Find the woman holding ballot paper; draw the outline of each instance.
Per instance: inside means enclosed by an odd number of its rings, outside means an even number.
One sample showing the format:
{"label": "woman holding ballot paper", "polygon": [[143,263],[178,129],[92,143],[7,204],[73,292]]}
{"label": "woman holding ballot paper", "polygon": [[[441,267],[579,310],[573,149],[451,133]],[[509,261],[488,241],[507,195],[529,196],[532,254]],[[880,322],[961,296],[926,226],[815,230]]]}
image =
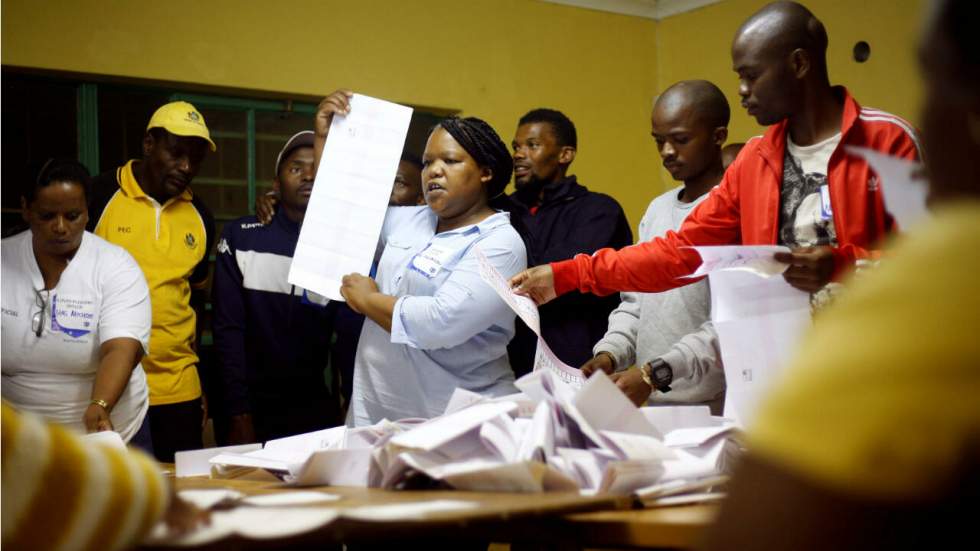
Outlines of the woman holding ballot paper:
{"label": "woman holding ballot paper", "polygon": [[[382,419],[429,418],[442,414],[456,387],[495,397],[516,392],[505,347],[514,335],[515,314],[480,276],[478,249],[505,278],[526,269],[525,246],[506,215],[489,207],[489,200],[503,192],[512,171],[512,159],[506,146],[487,122],[474,118],[450,118],[443,121],[430,133],[423,157],[422,186],[426,207],[389,207],[381,234],[382,253],[375,280],[357,273],[344,276],[341,291],[351,308],[367,316],[358,345],[348,425],[361,426],[376,423]],[[321,101],[316,118],[316,156],[319,161],[333,117],[350,113],[352,93],[341,89]]]}

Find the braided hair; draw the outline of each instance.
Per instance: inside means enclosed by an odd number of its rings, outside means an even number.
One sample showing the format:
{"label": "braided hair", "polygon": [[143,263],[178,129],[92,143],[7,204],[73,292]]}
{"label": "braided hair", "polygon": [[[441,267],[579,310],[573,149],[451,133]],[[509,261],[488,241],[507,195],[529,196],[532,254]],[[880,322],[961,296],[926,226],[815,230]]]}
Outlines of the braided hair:
{"label": "braided hair", "polygon": [[55,182],[70,182],[80,185],[85,193],[86,201],[90,196],[90,174],[85,166],[76,160],[65,158],[49,158],[41,166],[34,181],[22,186],[20,191],[22,196],[28,204],[33,203],[39,190]]}
{"label": "braided hair", "polygon": [[491,178],[487,188],[489,200],[503,193],[510,179],[513,168],[513,163],[511,155],[507,147],[491,126],[481,119],[474,117],[459,118],[451,117],[440,122],[438,126],[450,134],[456,142],[460,144],[475,161],[478,166],[491,169]]}

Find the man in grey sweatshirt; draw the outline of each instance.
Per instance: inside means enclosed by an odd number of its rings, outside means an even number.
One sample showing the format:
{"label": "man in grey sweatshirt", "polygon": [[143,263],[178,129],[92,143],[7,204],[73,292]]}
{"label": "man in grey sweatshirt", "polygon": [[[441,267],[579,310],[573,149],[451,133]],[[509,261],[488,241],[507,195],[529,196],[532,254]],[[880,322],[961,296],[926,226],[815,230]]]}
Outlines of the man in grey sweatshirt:
{"label": "man in grey sweatshirt", "polygon": [[[716,333],[710,320],[710,296],[707,279],[694,284],[661,293],[621,293],[622,302],[609,318],[608,332],[593,348],[594,357],[581,367],[586,376],[600,369],[611,374],[618,387],[636,404],[707,404],[714,414],[721,414],[724,399],[725,383]],[[721,180],[723,175],[722,146],[726,140],[730,111],[724,95],[713,83],[700,80],[678,82],[663,92],[655,103],[651,119],[653,135],[664,166],[675,180],[683,181],[683,185],[668,191],[651,202],[639,226],[641,242],[679,229],[684,220]]]}

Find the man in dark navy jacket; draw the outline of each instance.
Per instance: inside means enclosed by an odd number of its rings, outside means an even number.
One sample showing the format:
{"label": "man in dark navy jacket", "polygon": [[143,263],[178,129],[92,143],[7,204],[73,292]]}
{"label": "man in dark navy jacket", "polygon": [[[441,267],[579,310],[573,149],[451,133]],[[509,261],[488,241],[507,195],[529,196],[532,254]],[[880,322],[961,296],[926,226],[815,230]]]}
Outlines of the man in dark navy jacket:
{"label": "man in dark navy jacket", "polygon": [[[544,108],[531,110],[521,118],[513,141],[515,192],[497,202],[495,206],[510,212],[512,224],[525,241],[529,266],[561,259],[580,253],[589,254],[603,247],[623,247],[632,244],[632,233],[621,206],[610,196],[588,190],[567,173],[577,151],[577,137],[574,124],[561,112]],[[540,308],[542,334],[549,346],[562,361],[572,366],[579,366],[592,358],[592,346],[605,335],[609,315],[618,305],[619,295],[604,297],[571,293]],[[512,367],[518,377],[532,369],[537,338],[518,318],[517,333],[508,349]]]}
{"label": "man in dark navy jacket", "polygon": [[305,131],[295,135],[286,143],[277,160],[274,186],[280,197],[280,205],[270,224],[264,226],[253,216],[246,216],[227,224],[218,243],[213,288],[215,349],[218,368],[215,384],[219,390],[222,405],[216,415],[223,442],[230,444],[257,442],[338,425],[341,421],[338,396],[328,388],[325,379],[336,307],[324,298],[288,283],[287,275],[314,183],[313,152],[313,132]]}

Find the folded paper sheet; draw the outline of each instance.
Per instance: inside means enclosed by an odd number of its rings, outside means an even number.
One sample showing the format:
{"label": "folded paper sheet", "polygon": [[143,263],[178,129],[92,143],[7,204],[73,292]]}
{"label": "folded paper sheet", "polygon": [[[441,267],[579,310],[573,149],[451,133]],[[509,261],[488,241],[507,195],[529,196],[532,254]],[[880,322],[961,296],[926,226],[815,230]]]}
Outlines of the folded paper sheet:
{"label": "folded paper sheet", "polygon": [[211,466],[210,459],[223,453],[245,453],[262,449],[262,444],[246,444],[244,445],[230,446],[187,451],[176,452],[175,457],[175,465],[176,477],[205,476],[210,474],[211,470]]}

